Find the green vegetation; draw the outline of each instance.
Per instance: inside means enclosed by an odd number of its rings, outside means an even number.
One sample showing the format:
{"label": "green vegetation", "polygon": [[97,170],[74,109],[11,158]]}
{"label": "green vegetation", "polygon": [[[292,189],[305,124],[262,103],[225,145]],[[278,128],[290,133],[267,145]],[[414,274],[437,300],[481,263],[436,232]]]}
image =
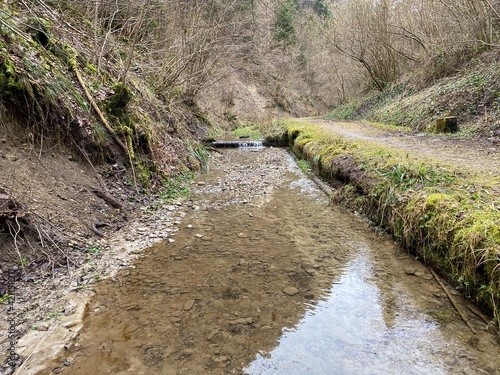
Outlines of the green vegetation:
{"label": "green vegetation", "polygon": [[59,311],[53,311],[49,313],[47,317],[51,319],[58,320],[59,320],[63,317],[63,313]]}
{"label": "green vegetation", "polygon": [[12,296],[8,294],[4,294],[4,295],[0,297],[0,304],[3,304],[4,305],[9,303],[12,298]]}
{"label": "green vegetation", "polygon": [[177,175],[172,177],[168,177],[164,178],[162,191],[161,192],[161,198],[166,201],[170,201],[187,195],[191,192],[187,184],[194,178],[194,174],[190,171],[185,169],[181,173]]}
{"label": "green vegetation", "polygon": [[296,30],[295,28],[294,21],[297,11],[298,6],[296,0],[286,0],[282,4],[278,10],[277,18],[274,25],[275,31],[275,38],[278,42],[282,42],[286,45],[292,45],[296,44],[297,40]]}
{"label": "green vegetation", "polygon": [[249,138],[254,140],[258,140],[262,139],[262,135],[260,130],[258,126],[254,125],[251,125],[239,128],[238,128],[233,131],[233,134],[237,137],[242,137]]}
{"label": "green vegetation", "polygon": [[332,119],[345,120],[351,119],[356,111],[360,107],[360,103],[359,103],[355,101],[351,101],[351,102],[344,104],[340,105],[333,110],[328,114],[324,117],[327,119],[334,120]]}
{"label": "green vegetation", "polygon": [[302,159],[301,159],[297,161],[297,163],[299,167],[304,173],[310,170],[310,162],[306,160]]}
{"label": "green vegetation", "polygon": [[275,120],[271,122],[264,122],[258,125],[258,128],[263,137],[266,142],[279,146],[285,146],[288,144],[287,129],[286,122],[282,120]]}
{"label": "green vegetation", "polygon": [[293,150],[300,157],[308,161],[319,174],[328,179],[341,179],[347,184],[335,193],[332,200],[349,208],[363,213],[378,225],[390,232],[400,243],[427,263],[443,272],[469,298],[494,314],[497,324],[500,324],[500,218],[499,201],[494,189],[500,182],[498,178],[483,176],[471,171],[457,170],[451,166],[439,164],[434,161],[364,141],[347,140],[312,125],[301,122],[287,121],[287,135]]}
{"label": "green vegetation", "polygon": [[317,15],[320,16],[324,18],[330,18],[331,16],[331,12],[324,0],[315,0],[314,5],[313,3],[313,8]]}
{"label": "green vegetation", "polygon": [[91,245],[93,246],[89,246],[84,249],[84,253],[95,255],[98,255],[102,252],[102,248],[98,245]]}

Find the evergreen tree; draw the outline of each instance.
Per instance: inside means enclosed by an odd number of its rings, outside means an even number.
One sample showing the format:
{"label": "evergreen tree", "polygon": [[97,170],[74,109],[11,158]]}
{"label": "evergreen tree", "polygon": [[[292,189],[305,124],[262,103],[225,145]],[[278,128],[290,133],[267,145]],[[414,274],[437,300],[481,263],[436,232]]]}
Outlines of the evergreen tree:
{"label": "evergreen tree", "polygon": [[297,13],[298,6],[296,0],[288,0],[279,7],[277,18],[274,26],[275,32],[275,38],[278,42],[282,42],[287,45],[293,45],[297,42],[296,30],[294,24],[295,17]]}

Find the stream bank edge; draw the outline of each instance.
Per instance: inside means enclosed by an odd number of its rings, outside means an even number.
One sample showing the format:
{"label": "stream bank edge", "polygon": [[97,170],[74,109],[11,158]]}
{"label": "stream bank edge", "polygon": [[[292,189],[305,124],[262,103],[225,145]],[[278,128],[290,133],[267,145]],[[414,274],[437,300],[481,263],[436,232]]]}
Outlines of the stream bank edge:
{"label": "stream bank edge", "polygon": [[500,324],[500,213],[497,196],[498,176],[486,176],[447,164],[380,144],[359,140],[348,140],[332,132],[327,132],[314,124],[286,119],[284,136],[296,156],[309,162],[312,170],[326,180],[343,183],[330,198],[333,202],[361,214],[391,234],[398,243],[428,265],[434,268],[460,291],[467,298],[494,317],[490,326],[497,332]]}

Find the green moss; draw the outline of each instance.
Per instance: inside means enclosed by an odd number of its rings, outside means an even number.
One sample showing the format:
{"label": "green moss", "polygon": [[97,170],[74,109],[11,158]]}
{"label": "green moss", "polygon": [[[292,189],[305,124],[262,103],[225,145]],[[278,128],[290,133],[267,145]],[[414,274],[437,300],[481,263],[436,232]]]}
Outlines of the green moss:
{"label": "green moss", "polygon": [[256,125],[251,125],[249,126],[242,127],[234,130],[233,133],[236,137],[245,137],[257,140],[262,139],[262,135],[260,131]]}
{"label": "green moss", "polygon": [[131,128],[127,126],[122,126],[122,128],[121,128],[125,137],[129,154],[130,159],[134,160],[135,158],[134,147],[133,149],[134,144],[132,138],[132,136],[133,132]]}
{"label": "green moss", "polygon": [[112,88],[113,93],[106,99],[106,107],[109,113],[115,117],[122,118],[127,116],[127,106],[130,101],[132,96],[130,90],[127,86],[120,82],[114,84]]}
{"label": "green moss", "polygon": [[143,163],[139,162],[136,162],[134,167],[137,180],[143,186],[147,188],[149,188],[151,184],[151,170],[148,166]]}
{"label": "green moss", "polygon": [[93,74],[96,74],[97,72],[97,68],[88,62],[87,61],[85,65],[87,70],[88,71]]}
{"label": "green moss", "polygon": [[15,66],[7,53],[2,51],[0,54],[0,99],[7,100],[11,100],[16,98],[23,92],[24,86],[23,82],[19,78],[16,72]]}

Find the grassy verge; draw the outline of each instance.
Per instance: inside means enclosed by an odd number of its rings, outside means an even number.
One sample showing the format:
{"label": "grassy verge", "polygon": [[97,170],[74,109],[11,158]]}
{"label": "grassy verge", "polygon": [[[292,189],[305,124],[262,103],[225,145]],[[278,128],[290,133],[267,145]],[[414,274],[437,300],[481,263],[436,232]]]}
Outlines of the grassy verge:
{"label": "grassy verge", "polygon": [[300,122],[285,121],[286,131],[290,145],[297,156],[306,160],[322,176],[328,179],[341,179],[345,184],[331,197],[335,202],[362,213],[375,223],[390,232],[401,245],[438,270],[463,292],[465,296],[491,313],[498,328],[500,321],[500,203],[496,189],[500,182],[498,178],[486,177],[439,163],[434,160],[420,158],[399,150],[364,141],[346,140],[311,124]]}

